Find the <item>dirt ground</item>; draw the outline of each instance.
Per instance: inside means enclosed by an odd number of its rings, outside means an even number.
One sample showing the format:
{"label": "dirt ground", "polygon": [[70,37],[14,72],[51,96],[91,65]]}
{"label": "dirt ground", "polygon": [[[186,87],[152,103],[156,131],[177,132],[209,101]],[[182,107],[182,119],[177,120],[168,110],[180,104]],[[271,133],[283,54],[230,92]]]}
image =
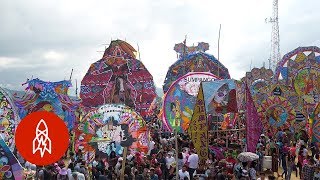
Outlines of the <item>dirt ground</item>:
{"label": "dirt ground", "polygon": [[[282,179],[281,175],[283,171],[281,167],[279,167],[278,172],[280,175],[280,177],[277,177],[277,173],[274,173],[274,175],[276,178],[276,179],[280,180],[285,179],[284,175]],[[272,172],[265,171],[264,174],[265,172],[265,176],[264,178],[260,176],[259,177],[263,180],[268,180],[268,176],[272,175]],[[296,172],[294,172],[296,171],[292,172],[291,176],[291,180],[298,180],[300,179],[299,177],[299,173],[297,178],[296,176]]]}

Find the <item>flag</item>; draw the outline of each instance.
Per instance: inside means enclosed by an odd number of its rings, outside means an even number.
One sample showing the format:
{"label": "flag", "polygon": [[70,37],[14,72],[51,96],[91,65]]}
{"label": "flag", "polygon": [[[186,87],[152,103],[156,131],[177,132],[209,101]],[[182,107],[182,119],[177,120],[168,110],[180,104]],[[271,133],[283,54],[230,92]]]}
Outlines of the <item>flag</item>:
{"label": "flag", "polygon": [[208,158],[208,147],[209,149],[208,142],[208,126],[206,114],[205,107],[204,97],[202,84],[201,83],[199,90],[194,110],[188,131],[188,132],[195,147],[195,149],[199,157],[199,167],[201,167],[205,165],[206,161]]}
{"label": "flag", "polygon": [[262,132],[262,128],[263,130],[262,124],[259,118],[257,110],[254,104],[253,99],[251,95],[250,91],[247,85],[246,86],[246,95],[247,99],[246,106],[246,135],[247,151],[250,152],[256,152],[256,146],[259,140],[260,135]]}

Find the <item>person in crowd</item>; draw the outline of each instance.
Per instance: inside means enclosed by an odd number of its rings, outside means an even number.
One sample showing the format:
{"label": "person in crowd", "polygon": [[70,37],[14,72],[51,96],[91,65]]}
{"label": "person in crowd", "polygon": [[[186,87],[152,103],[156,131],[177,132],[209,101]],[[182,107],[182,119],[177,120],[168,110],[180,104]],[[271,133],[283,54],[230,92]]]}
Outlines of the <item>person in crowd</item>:
{"label": "person in crowd", "polygon": [[285,180],[287,177],[287,173],[288,175],[287,168],[288,170],[287,163],[287,156],[289,153],[289,148],[286,143],[285,143],[282,148],[280,156],[281,156],[281,161],[283,172],[281,175],[282,178],[284,174],[285,176]]}
{"label": "person in crowd", "polygon": [[307,163],[308,164],[303,165],[302,169],[301,178],[303,180],[313,180],[315,171],[314,161],[312,157],[313,156],[308,156]]}
{"label": "person in crowd", "polygon": [[185,163],[184,164],[183,155],[181,151],[179,154],[178,152],[178,160],[177,164],[178,166],[178,170],[182,169],[182,167],[183,167]]}
{"label": "person in crowd", "polygon": [[250,164],[249,172],[249,176],[250,180],[257,180],[257,176],[256,167],[257,163],[254,161]]}
{"label": "person in crowd", "polygon": [[150,168],[150,180],[159,180],[159,178],[157,174],[155,173],[155,169],[154,168]]}
{"label": "person in crowd", "polygon": [[301,149],[300,148],[298,155],[298,161],[296,167],[297,167],[296,176],[297,178],[298,176],[298,174],[299,172],[299,176],[301,180],[301,176],[303,163],[304,158],[303,154],[303,150]]}
{"label": "person in crowd", "polygon": [[166,167],[167,171],[164,172],[166,172],[165,177],[168,177],[166,178],[171,179],[175,174],[175,168],[176,164],[175,157],[173,157],[173,153],[172,152],[168,152],[167,154],[166,161]]}
{"label": "person in crowd", "polygon": [[188,178],[188,180],[190,180],[190,175],[188,171],[187,172],[187,167],[185,164],[182,168],[182,169],[179,170],[179,179],[181,180],[185,180],[183,179]]}
{"label": "person in crowd", "polygon": [[207,167],[215,165],[217,163],[217,159],[216,161],[214,154],[210,153],[208,155],[208,159],[206,161],[206,165]]}
{"label": "person in crowd", "polygon": [[114,167],[116,164],[118,160],[118,158],[115,151],[111,151],[109,156],[108,161],[109,166]]}
{"label": "person in crowd", "polygon": [[287,164],[288,162],[287,167],[287,175],[286,180],[290,180],[291,178],[292,171],[296,168],[295,165],[295,156],[290,153],[289,152],[287,159]]}
{"label": "person in crowd", "polygon": [[264,155],[263,150],[262,152],[263,147],[259,147],[258,149],[257,147],[257,154],[259,157],[257,164],[257,171],[260,172],[264,169],[262,169],[263,165],[263,161]]}
{"label": "person in crowd", "polygon": [[62,168],[61,170],[60,168],[59,174],[57,176],[57,180],[68,180],[69,179],[68,176],[67,169],[66,168]]}
{"label": "person in crowd", "polygon": [[188,171],[190,175],[190,180],[193,180],[193,175],[197,168],[198,168],[199,162],[199,158],[198,153],[197,155],[194,149],[191,149],[191,154],[188,159],[187,162],[189,168]]}

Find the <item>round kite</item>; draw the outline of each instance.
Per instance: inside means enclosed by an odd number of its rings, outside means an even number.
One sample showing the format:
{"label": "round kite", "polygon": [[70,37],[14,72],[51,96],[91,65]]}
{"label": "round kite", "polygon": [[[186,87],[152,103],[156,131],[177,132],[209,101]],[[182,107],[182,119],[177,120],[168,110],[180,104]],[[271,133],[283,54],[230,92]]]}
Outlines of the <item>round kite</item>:
{"label": "round kite", "polygon": [[264,101],[263,101],[261,105],[258,109],[258,114],[261,119],[265,130],[269,129],[276,133],[277,129],[277,128],[286,129],[287,129],[291,128],[294,122],[295,118],[296,117],[295,112],[290,102],[284,98],[279,96],[271,96]]}
{"label": "round kite", "polygon": [[201,82],[215,81],[218,77],[210,73],[200,72],[193,72],[185,75],[181,77],[172,84],[165,95],[164,99],[163,108],[163,124],[165,129],[171,131],[177,127],[180,132],[186,132],[189,126],[193,112],[196,101],[197,96]]}
{"label": "round kite", "polygon": [[76,130],[76,142],[75,147],[76,151],[81,150],[88,157],[87,160],[92,161],[94,157],[94,154],[98,154],[104,157],[109,155],[113,150],[117,155],[121,155],[123,153],[124,147],[128,147],[132,154],[133,153],[138,152],[136,151],[147,153],[148,149],[149,137],[149,132],[147,129],[145,122],[140,115],[127,106],[114,104],[109,104],[101,106],[97,109],[90,112],[86,115],[78,126]]}
{"label": "round kite", "polygon": [[0,89],[0,134],[12,152],[14,150],[15,144],[14,137],[15,131],[20,120],[17,112],[18,112],[10,96],[1,88]]}
{"label": "round kite", "polygon": [[168,91],[170,86],[178,79],[190,72],[209,72],[213,74],[221,79],[229,79],[230,77],[228,70],[224,65],[213,56],[204,52],[209,49],[209,44],[202,42],[197,44],[199,46],[195,46],[187,47],[184,43],[176,44],[174,49],[180,56],[178,60],[172,65],[170,67],[168,71],[164,83],[163,88],[164,94]]}
{"label": "round kite", "polygon": [[144,117],[145,117],[150,106],[156,95],[155,87],[152,76],[143,64],[142,62],[136,59],[134,54],[136,51],[131,45],[124,41],[116,40],[111,42],[110,46],[106,49],[102,59],[92,64],[81,82],[81,87],[80,96],[82,100],[82,104],[86,107],[97,107],[106,104],[124,104],[134,109]]}
{"label": "round kite", "polygon": [[312,142],[320,142],[320,103],[318,103],[313,114],[313,121],[311,125],[312,125],[311,128]]}
{"label": "round kite", "polygon": [[314,110],[315,105],[319,101],[320,91],[320,83],[318,79],[320,78],[320,48],[313,46],[309,47],[300,47],[286,54],[283,58],[278,64],[273,81],[275,82],[279,81],[283,81],[293,91],[298,95],[298,100],[293,105],[300,110],[306,115],[311,114]]}

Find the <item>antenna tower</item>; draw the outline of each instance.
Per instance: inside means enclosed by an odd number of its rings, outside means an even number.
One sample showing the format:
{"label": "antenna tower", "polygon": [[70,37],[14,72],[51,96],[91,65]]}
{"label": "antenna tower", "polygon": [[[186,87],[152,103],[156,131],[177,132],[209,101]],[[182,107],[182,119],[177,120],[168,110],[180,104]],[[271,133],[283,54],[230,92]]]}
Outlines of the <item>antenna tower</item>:
{"label": "antenna tower", "polygon": [[280,57],[280,39],[279,28],[278,9],[278,0],[273,0],[273,13],[268,22],[272,23],[272,27],[271,44],[271,56],[269,60],[269,68],[275,71],[277,65],[281,58]]}

